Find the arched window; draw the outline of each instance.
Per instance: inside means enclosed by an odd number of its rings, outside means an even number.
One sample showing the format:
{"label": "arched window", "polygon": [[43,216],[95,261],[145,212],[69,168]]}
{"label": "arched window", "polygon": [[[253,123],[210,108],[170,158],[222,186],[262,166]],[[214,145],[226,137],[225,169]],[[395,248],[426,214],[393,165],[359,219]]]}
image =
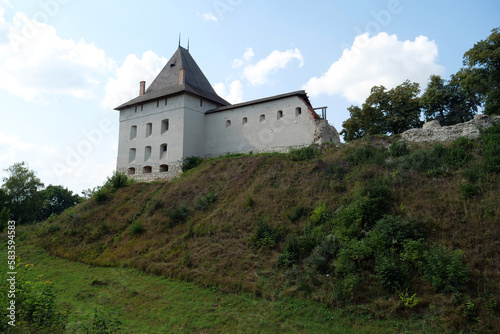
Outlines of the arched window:
{"label": "arched window", "polygon": [[165,159],[167,156],[167,144],[165,143],[160,146],[160,159]]}
{"label": "arched window", "polygon": [[168,165],[164,164],[160,165],[160,172],[168,172]]}
{"label": "arched window", "polygon": [[277,118],[278,120],[282,118],[283,116],[283,111],[281,110],[280,109],[277,113]]}
{"label": "arched window", "polygon": [[130,148],[129,151],[129,163],[131,163],[135,161],[136,157],[136,149],[134,148]]}
{"label": "arched window", "polygon": [[151,157],[151,146],[146,146],[145,149],[144,161],[148,161]]}
{"label": "arched window", "polygon": [[152,132],[152,123],[147,123],[146,126],[146,137],[147,137],[151,136]]}
{"label": "arched window", "polygon": [[248,121],[247,117],[244,117],[242,120],[242,125],[246,125]]}
{"label": "arched window", "polygon": [[151,173],[152,171],[152,167],[150,166],[144,166],[143,168],[143,172],[144,174]]}
{"label": "arched window", "polygon": [[163,121],[162,119],[161,126],[161,134],[163,134],[169,130],[169,119],[164,119]]}
{"label": "arched window", "polygon": [[132,127],[131,125],[130,136],[130,140],[132,140],[136,138],[137,134],[137,127],[138,126],[134,125]]}
{"label": "arched window", "polygon": [[298,107],[296,108],[295,109],[295,117],[297,117],[301,115],[301,109],[302,108]]}
{"label": "arched window", "polygon": [[137,170],[133,167],[129,167],[131,168],[128,168],[128,175],[134,175],[136,171]]}
{"label": "arched window", "polygon": [[231,126],[231,122],[232,121],[228,120],[226,122],[226,128],[230,127]]}
{"label": "arched window", "polygon": [[261,123],[265,122],[265,115],[263,114],[261,115],[260,116],[260,121]]}

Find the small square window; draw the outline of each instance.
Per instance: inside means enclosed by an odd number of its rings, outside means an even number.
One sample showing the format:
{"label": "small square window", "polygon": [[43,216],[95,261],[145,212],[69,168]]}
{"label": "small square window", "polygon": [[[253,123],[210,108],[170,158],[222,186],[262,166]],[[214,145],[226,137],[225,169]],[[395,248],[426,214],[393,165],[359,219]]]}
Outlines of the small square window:
{"label": "small square window", "polygon": [[261,115],[260,116],[260,121],[261,123],[265,122],[265,115],[263,114]]}

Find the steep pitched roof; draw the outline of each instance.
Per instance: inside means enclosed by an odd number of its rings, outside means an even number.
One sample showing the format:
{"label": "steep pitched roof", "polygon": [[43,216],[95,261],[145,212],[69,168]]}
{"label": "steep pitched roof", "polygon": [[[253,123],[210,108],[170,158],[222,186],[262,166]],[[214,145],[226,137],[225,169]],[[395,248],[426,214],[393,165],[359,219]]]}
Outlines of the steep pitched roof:
{"label": "steep pitched roof", "polygon": [[[167,96],[183,92],[188,92],[210,100],[224,107],[231,104],[219,96],[218,96],[208,80],[198,66],[188,50],[180,46],[142,96],[139,96],[115,108],[117,110],[130,106]],[[180,72],[182,68],[184,71],[183,81],[180,83]]]}

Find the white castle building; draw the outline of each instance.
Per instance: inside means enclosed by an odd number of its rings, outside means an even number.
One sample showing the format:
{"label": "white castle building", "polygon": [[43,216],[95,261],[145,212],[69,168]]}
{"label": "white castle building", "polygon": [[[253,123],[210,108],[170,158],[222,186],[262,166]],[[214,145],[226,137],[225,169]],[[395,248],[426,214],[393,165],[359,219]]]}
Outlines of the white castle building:
{"label": "white castle building", "polygon": [[117,164],[117,172],[123,172],[139,181],[151,181],[157,179],[169,179],[180,175],[182,160],[190,156],[211,157],[232,153],[286,152],[291,148],[303,147],[315,143],[333,142],[340,143],[339,136],[335,128],[329,125],[326,119],[326,107],[315,109],[323,111],[318,115],[303,90],[232,105],[217,94],[190,54],[188,50],[180,46],[165,66],[146,90],[144,80],[140,84],[139,96],[115,108],[120,112],[119,140]]}

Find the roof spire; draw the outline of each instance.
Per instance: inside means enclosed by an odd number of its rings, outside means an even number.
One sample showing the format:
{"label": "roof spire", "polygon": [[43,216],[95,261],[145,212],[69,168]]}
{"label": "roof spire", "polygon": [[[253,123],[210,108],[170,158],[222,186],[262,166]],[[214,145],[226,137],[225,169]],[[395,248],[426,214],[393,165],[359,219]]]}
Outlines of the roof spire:
{"label": "roof spire", "polygon": [[189,52],[189,39],[188,37],[187,51]]}
{"label": "roof spire", "polygon": [[180,48],[181,38],[181,33],[179,33],[179,40],[178,45]]}

